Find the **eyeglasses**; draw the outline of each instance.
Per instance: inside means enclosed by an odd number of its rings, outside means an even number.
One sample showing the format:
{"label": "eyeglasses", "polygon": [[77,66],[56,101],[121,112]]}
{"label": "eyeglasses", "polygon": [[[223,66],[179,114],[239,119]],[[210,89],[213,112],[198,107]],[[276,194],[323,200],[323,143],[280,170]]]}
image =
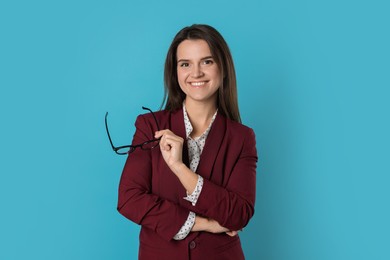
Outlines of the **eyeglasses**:
{"label": "eyeglasses", "polygon": [[[107,121],[108,112],[106,112],[105,119],[105,125],[108,137],[112,148],[116,154],[120,155],[124,155],[129,154],[135,151],[135,149],[139,147],[143,150],[150,150],[158,146],[161,137],[157,139],[151,139],[141,144],[133,145],[127,145],[116,147],[113,144],[111,137],[109,133]],[[151,109],[144,107],[142,107],[142,109],[147,110],[151,113],[156,123],[158,131],[160,130],[157,120],[154,114],[151,110]]]}

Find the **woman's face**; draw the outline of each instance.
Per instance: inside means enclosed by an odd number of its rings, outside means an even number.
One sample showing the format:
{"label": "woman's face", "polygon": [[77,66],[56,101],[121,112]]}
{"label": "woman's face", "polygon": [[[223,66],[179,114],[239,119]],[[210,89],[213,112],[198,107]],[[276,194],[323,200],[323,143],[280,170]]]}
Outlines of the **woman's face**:
{"label": "woman's face", "polygon": [[212,55],[209,47],[206,41],[202,40],[185,40],[179,44],[177,50],[177,72],[179,84],[182,90],[186,95],[186,102],[212,102],[216,103],[217,97],[217,91],[221,84],[221,77],[219,68]]}

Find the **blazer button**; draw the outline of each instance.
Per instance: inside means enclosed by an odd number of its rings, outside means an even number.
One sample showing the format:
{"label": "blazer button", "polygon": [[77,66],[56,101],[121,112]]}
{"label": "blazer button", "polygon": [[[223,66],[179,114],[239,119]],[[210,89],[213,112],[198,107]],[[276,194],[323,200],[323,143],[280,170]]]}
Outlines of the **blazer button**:
{"label": "blazer button", "polygon": [[194,249],[196,246],[196,242],[195,241],[191,241],[189,247],[190,245],[190,249]]}

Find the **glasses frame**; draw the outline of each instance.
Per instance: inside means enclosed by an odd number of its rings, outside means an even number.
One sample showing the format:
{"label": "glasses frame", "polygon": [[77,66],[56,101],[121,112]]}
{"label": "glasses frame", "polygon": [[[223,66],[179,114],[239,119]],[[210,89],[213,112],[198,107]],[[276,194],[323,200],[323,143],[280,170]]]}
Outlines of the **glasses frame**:
{"label": "glasses frame", "polygon": [[[119,155],[124,155],[129,154],[133,152],[139,147],[143,150],[150,150],[158,146],[159,142],[161,139],[161,137],[157,139],[151,139],[142,143],[143,144],[131,145],[125,145],[116,147],[113,143],[108,129],[107,119],[108,115],[108,112],[106,112],[105,117],[105,124],[106,130],[110,144],[114,152]],[[155,121],[158,131],[160,131],[159,125],[157,120],[154,114],[151,109],[142,106],[142,109],[145,110],[149,111],[152,115]],[[146,145],[151,143],[156,141],[156,145],[155,145],[151,147],[147,147]],[[120,152],[121,149],[130,149],[126,152]]]}

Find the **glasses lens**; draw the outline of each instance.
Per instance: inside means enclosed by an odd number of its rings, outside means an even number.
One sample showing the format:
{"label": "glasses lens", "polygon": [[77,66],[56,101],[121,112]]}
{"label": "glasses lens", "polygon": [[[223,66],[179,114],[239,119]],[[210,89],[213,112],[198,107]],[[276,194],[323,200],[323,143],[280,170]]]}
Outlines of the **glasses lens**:
{"label": "glasses lens", "polygon": [[123,148],[119,148],[116,152],[119,154],[123,155],[133,152],[134,149],[131,147],[127,147]]}
{"label": "glasses lens", "polygon": [[157,140],[151,140],[146,142],[142,144],[141,148],[144,150],[150,150],[156,147],[157,145],[158,147],[159,142],[158,138]]}

